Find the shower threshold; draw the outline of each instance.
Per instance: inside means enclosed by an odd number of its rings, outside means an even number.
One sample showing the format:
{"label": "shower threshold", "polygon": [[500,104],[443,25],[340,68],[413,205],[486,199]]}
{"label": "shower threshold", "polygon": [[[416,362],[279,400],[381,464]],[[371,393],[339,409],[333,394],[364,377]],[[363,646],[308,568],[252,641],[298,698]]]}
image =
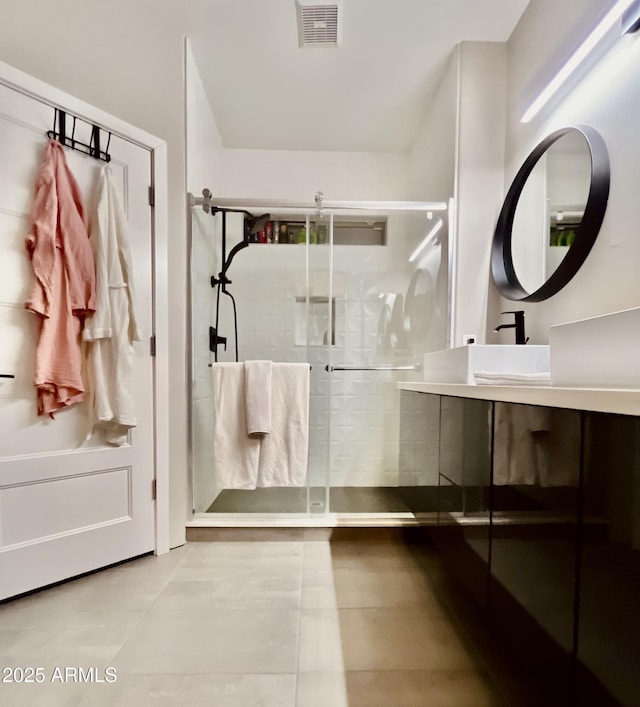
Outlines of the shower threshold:
{"label": "shower threshold", "polygon": [[417,513],[436,511],[438,507],[438,487],[400,487],[378,486],[324,487],[312,486],[308,488],[302,487],[274,487],[249,490],[227,489],[221,491],[208,507],[197,511],[215,515],[254,514],[291,517],[322,516],[327,512],[335,516],[384,515],[396,517],[411,517]]}
{"label": "shower threshold", "polygon": [[192,520],[187,523],[187,528],[334,528],[415,527],[437,524],[438,515],[435,511],[426,513],[338,513],[299,514],[219,513],[205,513],[195,514]]}

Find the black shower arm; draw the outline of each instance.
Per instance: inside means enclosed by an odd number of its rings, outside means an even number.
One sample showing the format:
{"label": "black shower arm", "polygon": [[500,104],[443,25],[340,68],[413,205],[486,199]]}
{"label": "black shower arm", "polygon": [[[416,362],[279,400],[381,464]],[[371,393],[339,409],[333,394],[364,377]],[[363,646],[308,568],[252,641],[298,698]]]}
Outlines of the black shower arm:
{"label": "black shower arm", "polygon": [[214,215],[217,213],[241,213],[253,219],[253,214],[252,214],[246,210],[242,209],[229,208],[223,207],[219,207],[211,206],[211,214]]}
{"label": "black shower arm", "polygon": [[222,270],[220,274],[220,280],[223,284],[227,284],[226,274],[235,255],[241,250],[249,246],[249,240],[243,240],[235,245],[231,250],[223,266]]}

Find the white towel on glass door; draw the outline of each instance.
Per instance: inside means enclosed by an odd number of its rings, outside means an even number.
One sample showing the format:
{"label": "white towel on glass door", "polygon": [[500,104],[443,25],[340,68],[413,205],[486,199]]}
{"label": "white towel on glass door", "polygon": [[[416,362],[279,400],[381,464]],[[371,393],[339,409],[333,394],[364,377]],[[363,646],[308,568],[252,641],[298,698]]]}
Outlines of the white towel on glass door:
{"label": "white towel on glass door", "polygon": [[247,435],[247,429],[244,388],[244,368],[242,363],[214,363],[212,367],[215,419],[213,437],[214,473],[217,485],[225,489],[256,489],[260,454],[260,437],[252,438]]}
{"label": "white towel on glass door", "polygon": [[306,482],[308,459],[309,433],[309,397],[310,369],[308,363],[272,363],[272,389],[271,398],[272,432],[260,438],[258,486],[265,487],[303,486]]}
{"label": "white towel on glass door", "polygon": [[247,432],[249,436],[270,434],[272,428],[271,413],[272,362],[264,360],[246,361],[244,365],[244,373]]}

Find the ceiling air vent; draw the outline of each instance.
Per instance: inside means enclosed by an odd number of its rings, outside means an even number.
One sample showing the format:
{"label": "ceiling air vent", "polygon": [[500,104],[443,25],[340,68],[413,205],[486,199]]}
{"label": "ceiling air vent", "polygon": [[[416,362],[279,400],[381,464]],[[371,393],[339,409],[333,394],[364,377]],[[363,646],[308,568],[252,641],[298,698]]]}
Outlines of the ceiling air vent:
{"label": "ceiling air vent", "polygon": [[299,42],[299,47],[334,47],[339,45],[341,40],[341,30],[342,12],[341,1],[324,4],[318,4],[317,0],[296,0],[296,7]]}

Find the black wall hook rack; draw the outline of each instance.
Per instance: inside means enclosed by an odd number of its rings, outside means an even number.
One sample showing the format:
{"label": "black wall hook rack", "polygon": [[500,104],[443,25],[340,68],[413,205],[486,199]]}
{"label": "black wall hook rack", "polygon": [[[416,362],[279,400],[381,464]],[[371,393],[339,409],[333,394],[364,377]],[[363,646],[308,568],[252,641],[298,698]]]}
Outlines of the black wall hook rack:
{"label": "black wall hook rack", "polygon": [[[91,124],[91,140],[89,144],[83,142],[75,139],[75,134],[76,120],[82,120],[75,117],[77,116],[69,116],[65,111],[56,108],[54,116],[54,128],[46,133],[49,138],[57,141],[64,146],[88,155],[94,158],[107,163],[111,161],[111,157],[108,151],[112,134],[109,131],[106,146],[103,150],[101,144],[101,130],[97,125]],[[69,136],[67,126],[67,118],[72,117],[73,121],[71,132],[71,136]]]}

